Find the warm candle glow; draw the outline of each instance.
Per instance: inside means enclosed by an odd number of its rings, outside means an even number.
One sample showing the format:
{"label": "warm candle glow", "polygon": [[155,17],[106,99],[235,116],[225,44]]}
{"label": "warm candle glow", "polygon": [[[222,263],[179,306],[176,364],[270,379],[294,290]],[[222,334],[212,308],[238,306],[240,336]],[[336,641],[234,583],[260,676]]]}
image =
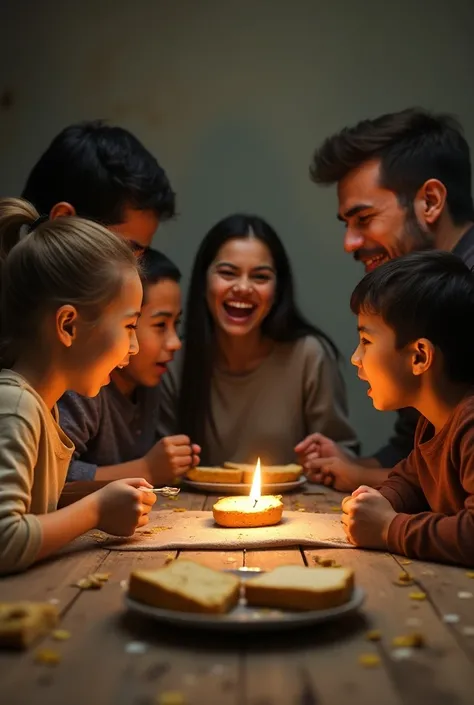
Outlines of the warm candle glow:
{"label": "warm candle glow", "polygon": [[260,458],[258,458],[256,466],[254,473],[252,484],[249,497],[253,501],[254,505],[261,497],[261,471]]}

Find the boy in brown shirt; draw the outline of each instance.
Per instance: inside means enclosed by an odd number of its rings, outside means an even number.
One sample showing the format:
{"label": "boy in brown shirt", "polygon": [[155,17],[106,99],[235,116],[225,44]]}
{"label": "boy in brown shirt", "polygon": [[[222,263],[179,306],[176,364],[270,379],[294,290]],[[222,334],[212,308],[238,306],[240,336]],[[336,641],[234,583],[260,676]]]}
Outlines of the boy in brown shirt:
{"label": "boy in brown shirt", "polygon": [[370,383],[368,392],[376,409],[385,410],[413,407],[422,414],[416,430],[414,451],[392,470],[387,481],[377,490],[363,485],[343,501],[343,522],[348,539],[357,546],[387,550],[419,559],[474,566],[474,276],[462,261],[453,254],[433,251],[413,254],[390,261],[366,275],[353,292],[350,308],[358,315],[359,345],[352,358],[360,379]]}

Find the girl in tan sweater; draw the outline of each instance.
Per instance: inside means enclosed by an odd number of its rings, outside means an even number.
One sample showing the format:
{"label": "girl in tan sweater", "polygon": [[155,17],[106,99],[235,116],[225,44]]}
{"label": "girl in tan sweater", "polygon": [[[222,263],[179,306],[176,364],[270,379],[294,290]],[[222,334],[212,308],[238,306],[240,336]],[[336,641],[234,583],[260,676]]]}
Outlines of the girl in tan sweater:
{"label": "girl in tan sweater", "polygon": [[136,260],[129,246],[124,241],[101,226],[75,217],[50,220],[41,217],[29,203],[15,199],[1,199],[0,204],[1,315],[0,384],[0,574],[19,571],[54,552],[89,529],[98,528],[115,535],[128,535],[148,521],[147,515],[155,499],[148,482],[139,478],[114,482],[69,507],[56,511],[74,446],[58,425],[56,402],[68,388],[84,395],[93,396],[109,381],[109,374],[117,365],[126,365],[130,356],[138,352],[135,329],[141,305],[142,291]]}
{"label": "girl in tan sweater", "polygon": [[264,464],[283,464],[295,462],[297,444],[313,431],[323,433],[352,453],[357,449],[357,439],[348,421],[345,387],[339,370],[337,349],[327,335],[304,319],[295,303],[291,267],[282,242],[268,223],[256,216],[234,215],[219,222],[206,235],[195,258],[185,313],[184,353],[164,378],[160,389],[161,401],[159,424],[161,434],[184,433],[202,448],[202,464],[219,465],[226,461],[254,463],[259,456]]}

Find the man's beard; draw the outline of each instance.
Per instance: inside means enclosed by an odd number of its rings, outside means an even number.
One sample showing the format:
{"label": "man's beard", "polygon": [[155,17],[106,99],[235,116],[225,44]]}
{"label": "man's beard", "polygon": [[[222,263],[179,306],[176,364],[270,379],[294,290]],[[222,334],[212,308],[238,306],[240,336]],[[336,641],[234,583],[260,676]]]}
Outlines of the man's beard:
{"label": "man's beard", "polygon": [[403,234],[401,240],[401,254],[407,254],[412,252],[430,250],[434,248],[434,238],[430,231],[423,229],[417,219],[413,203],[410,203],[406,210],[406,216],[404,224]]}

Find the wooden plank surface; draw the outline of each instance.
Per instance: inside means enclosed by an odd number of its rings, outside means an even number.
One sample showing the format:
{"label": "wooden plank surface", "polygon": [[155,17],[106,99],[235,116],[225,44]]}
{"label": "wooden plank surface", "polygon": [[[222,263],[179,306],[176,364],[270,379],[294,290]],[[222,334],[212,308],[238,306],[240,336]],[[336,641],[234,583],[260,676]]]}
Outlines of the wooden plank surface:
{"label": "wooden plank surface", "polygon": [[[435,705],[472,705],[474,639],[465,628],[474,625],[474,580],[462,569],[406,560],[385,553],[342,549],[301,550],[298,546],[286,549],[242,551],[123,552],[103,550],[91,537],[78,541],[59,558],[41,564],[23,575],[0,579],[0,600],[28,599],[57,600],[61,613],[61,627],[71,632],[70,640],[58,642],[48,637],[24,654],[0,653],[1,700],[9,705],[83,705],[84,701],[100,705],[160,705],[174,691],[175,702],[190,705],[217,703],[224,705],[330,705],[350,701],[352,705],[418,705],[423,701]],[[123,599],[130,570],[163,565],[179,555],[218,569],[230,570],[242,566],[269,569],[281,564],[316,565],[316,558],[328,558],[355,570],[357,582],[368,595],[360,615],[309,629],[260,635],[232,636],[172,628],[126,612]],[[309,487],[303,492],[284,496],[285,507],[295,510],[338,513],[342,495],[326,488]],[[158,499],[157,508],[211,509],[216,497],[182,492],[176,501]],[[100,591],[81,591],[71,585],[91,572],[111,572],[111,578]],[[392,645],[393,638],[419,631],[427,645],[406,651]],[[33,662],[37,647],[54,649],[62,658],[56,667]],[[380,658],[375,668],[365,668],[358,659],[366,653]],[[405,588],[396,584],[402,570],[411,574],[414,584]],[[380,630],[381,641],[367,641],[368,629]],[[412,591],[426,592],[426,600],[416,601],[409,598]],[[457,615],[458,621],[446,623],[444,615]]]}

